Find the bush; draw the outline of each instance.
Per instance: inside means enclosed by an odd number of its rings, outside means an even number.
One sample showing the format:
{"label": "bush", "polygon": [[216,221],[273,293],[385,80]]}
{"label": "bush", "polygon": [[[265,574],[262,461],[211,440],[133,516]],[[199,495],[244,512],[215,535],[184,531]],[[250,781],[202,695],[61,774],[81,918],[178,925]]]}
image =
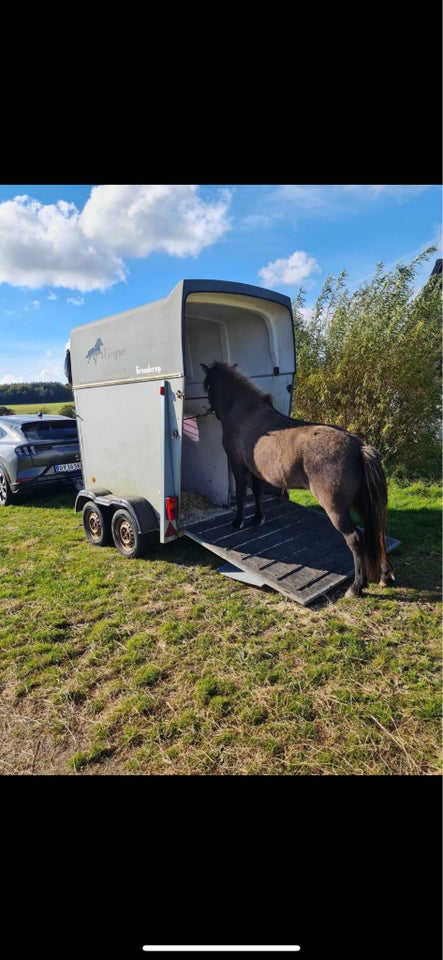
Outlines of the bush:
{"label": "bush", "polygon": [[0,416],[4,416],[13,414],[13,410],[4,405],[0,405]]}
{"label": "bush", "polygon": [[352,294],[346,289],[344,272],[337,279],[327,278],[310,320],[306,321],[303,312],[304,299],[302,290],[293,305],[297,351],[297,375],[293,415],[302,419],[333,423],[346,428],[377,448],[390,471],[412,476],[439,476],[441,460],[440,404],[441,400],[441,277],[432,275],[418,295],[413,289],[417,266],[434,251],[431,247],[408,265],[399,264],[392,272],[384,272],[383,264],[379,264],[372,280],[362,285]]}
{"label": "bush", "polygon": [[76,414],[75,409],[75,405],[72,403],[67,403],[62,406],[59,411],[60,415],[68,417],[75,418]]}

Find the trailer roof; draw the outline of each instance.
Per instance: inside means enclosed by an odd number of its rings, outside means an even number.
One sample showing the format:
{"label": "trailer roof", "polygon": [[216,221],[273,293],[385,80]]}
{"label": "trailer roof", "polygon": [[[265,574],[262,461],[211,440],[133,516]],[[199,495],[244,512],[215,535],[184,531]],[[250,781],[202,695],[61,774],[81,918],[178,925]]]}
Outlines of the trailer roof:
{"label": "trailer roof", "polygon": [[268,300],[279,303],[291,310],[292,305],[289,297],[279,293],[262,287],[233,281],[229,281],[205,279],[186,279],[180,282],[183,286],[183,292],[185,299],[190,293],[201,292],[210,292],[233,293]]}
{"label": "trailer roof", "polygon": [[[185,370],[185,344],[187,324],[192,312],[192,322],[205,325],[211,318],[211,312],[218,323],[235,327],[237,320],[234,311],[238,312],[238,326],[249,321],[260,326],[268,324],[270,341],[275,345],[281,339],[283,355],[293,350],[292,305],[289,297],[267,289],[238,282],[209,279],[184,279],[177,284],[168,296],[74,328],[71,333],[71,360],[73,383],[77,387],[103,383],[120,383],[146,379],[182,376]],[[209,362],[218,355],[217,351],[213,357],[205,354],[204,361]],[[279,365],[269,356],[269,368]],[[249,330],[250,343],[256,341]]]}

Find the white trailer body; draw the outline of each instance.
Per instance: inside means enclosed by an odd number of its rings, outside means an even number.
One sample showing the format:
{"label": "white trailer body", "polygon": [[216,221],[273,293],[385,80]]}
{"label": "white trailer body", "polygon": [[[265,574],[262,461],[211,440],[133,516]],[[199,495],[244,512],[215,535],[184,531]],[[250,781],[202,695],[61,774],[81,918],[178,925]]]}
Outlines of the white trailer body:
{"label": "white trailer body", "polygon": [[76,498],[79,511],[89,499],[102,508],[127,507],[137,519],[139,534],[158,529],[161,542],[171,541],[184,531],[179,507],[183,491],[193,491],[213,504],[229,507],[234,493],[234,484],[222,444],[220,424],[215,415],[203,416],[210,403],[203,389],[204,375],[200,364],[220,360],[233,363],[263,391],[272,395],[276,408],[289,415],[295,369],[295,350],[291,299],[281,294],[249,285],[215,280],[183,280],[163,299],[76,328],[71,332],[70,351],[71,378],[78,421],[85,489]]}

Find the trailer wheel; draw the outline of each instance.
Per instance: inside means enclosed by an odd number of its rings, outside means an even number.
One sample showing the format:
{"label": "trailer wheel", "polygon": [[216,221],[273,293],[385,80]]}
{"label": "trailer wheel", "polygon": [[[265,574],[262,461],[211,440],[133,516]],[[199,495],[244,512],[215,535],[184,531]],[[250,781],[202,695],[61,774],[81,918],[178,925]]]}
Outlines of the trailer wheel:
{"label": "trailer wheel", "polygon": [[130,559],[140,557],[146,552],[147,546],[147,535],[138,532],[133,518],[127,510],[123,509],[119,509],[113,514],[111,526],[112,537],[116,548],[122,555]]}
{"label": "trailer wheel", "polygon": [[83,506],[82,516],[82,520],[84,531],[88,540],[93,544],[97,546],[103,546],[108,545],[111,541],[111,530],[108,516],[95,502],[89,501]]}

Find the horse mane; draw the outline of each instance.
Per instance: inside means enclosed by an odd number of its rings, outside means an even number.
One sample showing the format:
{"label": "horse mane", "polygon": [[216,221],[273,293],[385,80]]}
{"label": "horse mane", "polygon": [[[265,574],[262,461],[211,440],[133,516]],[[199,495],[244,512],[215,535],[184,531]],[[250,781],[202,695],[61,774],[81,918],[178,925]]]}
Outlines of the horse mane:
{"label": "horse mane", "polygon": [[238,386],[251,395],[256,399],[260,399],[273,407],[273,399],[271,394],[262,391],[242,373],[234,366],[222,361],[214,361],[209,368],[210,373],[217,371],[225,382],[234,380]]}

